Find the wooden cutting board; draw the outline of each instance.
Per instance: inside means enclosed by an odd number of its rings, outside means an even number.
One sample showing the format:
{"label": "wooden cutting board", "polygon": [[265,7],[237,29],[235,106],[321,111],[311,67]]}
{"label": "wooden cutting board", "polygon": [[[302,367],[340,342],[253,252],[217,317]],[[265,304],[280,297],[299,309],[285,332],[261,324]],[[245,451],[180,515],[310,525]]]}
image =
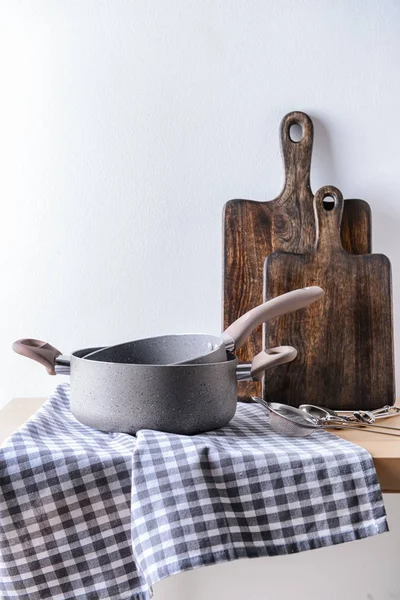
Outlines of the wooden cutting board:
{"label": "wooden cutting board", "polygon": [[[224,295],[223,323],[225,328],[244,313],[262,302],[263,294],[263,273],[265,257],[274,251],[282,251],[303,253],[312,250],[315,240],[315,221],[313,209],[313,194],[310,187],[310,172],[313,141],[313,125],[309,116],[301,112],[292,112],[284,117],[280,127],[281,143],[285,172],[285,182],[283,191],[274,201],[260,202],[248,200],[231,200],[224,206],[224,263],[223,267]],[[343,247],[353,254],[365,254],[371,252],[371,213],[369,205],[361,200],[346,200],[341,231]],[[262,328],[260,327],[251,334],[249,341],[237,352],[240,362],[249,362],[262,348]],[[253,394],[261,395],[261,384],[242,384],[238,388],[241,399]],[[293,142],[290,135],[291,126],[299,124],[302,130],[302,137],[300,142]]]}
{"label": "wooden cutting board", "polygon": [[[295,406],[306,403],[337,409],[374,409],[395,402],[393,337],[392,328],[391,269],[389,258],[379,253],[360,256],[350,255],[343,249],[340,234],[343,206],[342,194],[334,186],[325,186],[317,192],[314,203],[318,232],[315,248],[306,254],[274,253],[265,260],[265,300],[290,290],[311,285],[320,285],[325,291],[324,297],[307,308],[285,316],[265,324],[264,331],[266,348],[278,344],[293,345],[298,351],[298,357],[287,366],[280,366],[266,373],[263,393],[266,400],[285,403]],[[331,204],[324,204],[324,199],[330,195],[335,201]]]}

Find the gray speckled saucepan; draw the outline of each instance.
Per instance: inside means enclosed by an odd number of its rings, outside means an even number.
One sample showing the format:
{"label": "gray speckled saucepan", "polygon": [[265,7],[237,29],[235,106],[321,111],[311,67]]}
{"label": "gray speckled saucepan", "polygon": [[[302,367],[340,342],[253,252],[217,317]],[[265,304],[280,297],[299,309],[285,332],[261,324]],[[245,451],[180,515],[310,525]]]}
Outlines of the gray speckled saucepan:
{"label": "gray speckled saucepan", "polygon": [[311,286],[305,288],[294,290],[272,299],[254,308],[243,315],[226,329],[221,336],[217,336],[205,334],[177,334],[154,337],[137,340],[103,348],[92,353],[85,357],[91,360],[132,364],[165,364],[215,363],[227,360],[227,351],[232,352],[244,344],[253,330],[264,322],[308,306],[322,297],[325,292],[318,286]]}
{"label": "gray speckled saucepan", "polygon": [[236,411],[237,399],[237,379],[260,379],[265,369],[294,360],[298,352],[292,347],[279,347],[262,352],[254,358],[252,365],[238,365],[238,359],[230,352],[227,360],[217,363],[174,365],[124,364],[86,360],[85,357],[93,348],[74,351],[70,357],[63,356],[57,349],[40,340],[24,339],[14,343],[13,348],[16,352],[43,364],[50,374],[67,373],[70,367],[71,397],[71,412],[78,420],[85,424],[104,431],[135,434],[139,429],[151,429],[180,434],[190,435],[223,427],[230,421]]}

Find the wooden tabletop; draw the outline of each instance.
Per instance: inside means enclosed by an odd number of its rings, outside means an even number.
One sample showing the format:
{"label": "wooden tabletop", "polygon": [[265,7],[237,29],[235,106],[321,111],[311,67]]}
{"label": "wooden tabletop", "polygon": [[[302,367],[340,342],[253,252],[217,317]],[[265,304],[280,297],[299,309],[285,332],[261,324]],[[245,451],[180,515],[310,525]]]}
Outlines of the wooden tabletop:
{"label": "wooden tabletop", "polygon": [[[356,431],[337,430],[332,432],[340,437],[363,447],[372,455],[377,472],[382,491],[386,493],[400,493],[400,439],[375,432],[370,433],[361,429]],[[30,417],[44,402],[44,398],[21,398],[11,400],[0,412],[0,444]],[[377,421],[382,425],[387,425],[400,428],[400,415]],[[397,404],[400,406],[400,399]]]}
{"label": "wooden tabletop", "polygon": [[[379,481],[383,492],[390,493],[400,493],[400,440],[393,436],[385,435],[376,432],[370,433],[361,429],[355,431],[331,430],[331,432],[366,449],[370,453],[373,458]],[[380,425],[400,428],[400,414],[396,416],[384,419],[380,419],[376,422]],[[400,406],[400,400],[397,400],[397,405]]]}

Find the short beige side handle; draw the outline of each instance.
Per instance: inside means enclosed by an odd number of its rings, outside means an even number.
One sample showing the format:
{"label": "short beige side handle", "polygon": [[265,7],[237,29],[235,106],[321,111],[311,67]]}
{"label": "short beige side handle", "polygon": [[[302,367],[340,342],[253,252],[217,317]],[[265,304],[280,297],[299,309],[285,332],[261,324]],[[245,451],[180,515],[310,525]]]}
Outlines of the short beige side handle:
{"label": "short beige side handle", "polygon": [[297,356],[297,351],[294,347],[288,346],[280,346],[259,352],[254,358],[251,367],[251,375],[253,380],[258,381],[262,379],[264,373],[267,369],[293,361]]}
{"label": "short beige side handle", "polygon": [[232,324],[223,332],[222,337],[227,349],[231,351],[235,348],[240,348],[246,341],[253,330],[260,325],[265,322],[272,319],[308,306],[319,299],[324,295],[323,289],[318,286],[312,286],[299,289],[283,294],[264,303],[247,312]]}
{"label": "short beige side handle", "polygon": [[55,366],[56,358],[62,354],[60,351],[44,341],[33,339],[20,339],[13,343],[12,348],[16,353],[31,359],[45,366],[46,369],[50,375],[56,375]]}

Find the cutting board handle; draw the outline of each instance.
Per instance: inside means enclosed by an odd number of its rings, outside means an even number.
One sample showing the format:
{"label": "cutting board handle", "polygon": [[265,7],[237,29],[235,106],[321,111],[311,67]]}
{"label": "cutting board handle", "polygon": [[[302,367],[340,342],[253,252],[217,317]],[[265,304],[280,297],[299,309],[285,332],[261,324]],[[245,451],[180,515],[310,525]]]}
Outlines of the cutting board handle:
{"label": "cutting board handle", "polygon": [[[285,183],[283,195],[294,193],[300,198],[305,197],[310,193],[310,174],[313,143],[313,123],[308,115],[299,111],[295,111],[287,114],[282,120],[280,126],[281,142],[281,146],[284,163],[285,173]],[[291,127],[294,125],[300,125],[302,132],[302,138],[298,141],[293,141],[291,134]]]}
{"label": "cutting board handle", "polygon": [[[320,188],[317,192],[314,199],[314,209],[317,227],[316,245],[315,250],[319,253],[331,253],[332,251],[343,250],[341,239],[341,225],[343,210],[343,196],[339,189],[333,186],[329,185]],[[327,202],[326,198],[333,199],[333,202]]]}

